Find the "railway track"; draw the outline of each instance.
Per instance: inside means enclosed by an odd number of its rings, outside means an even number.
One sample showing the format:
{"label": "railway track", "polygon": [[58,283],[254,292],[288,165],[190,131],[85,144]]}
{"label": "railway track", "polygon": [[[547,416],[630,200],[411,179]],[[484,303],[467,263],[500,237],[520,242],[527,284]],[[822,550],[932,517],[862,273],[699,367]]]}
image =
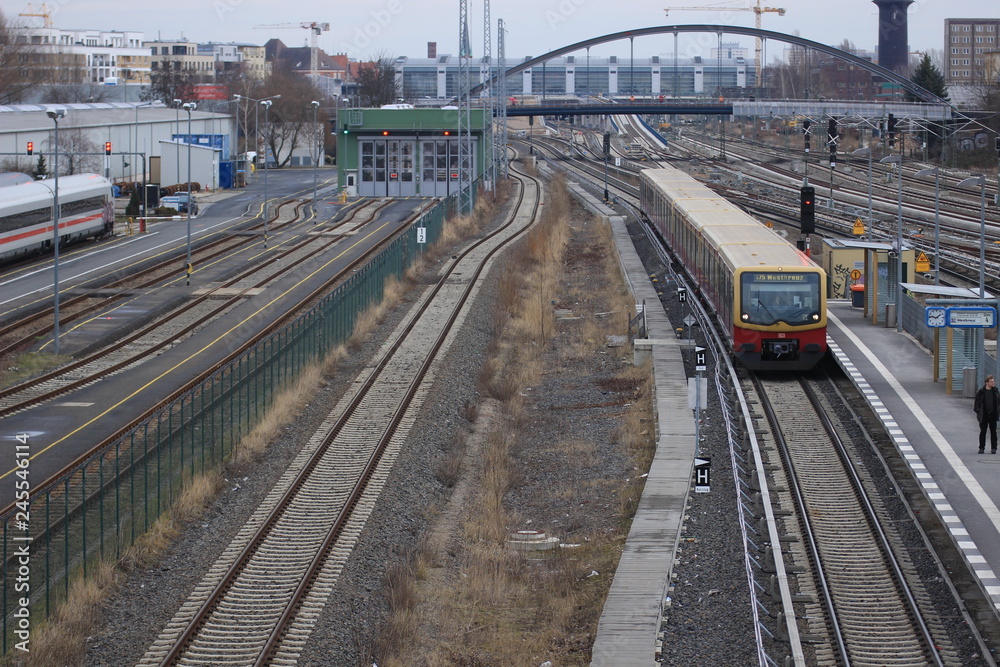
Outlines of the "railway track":
{"label": "railway track", "polygon": [[[149,360],[163,349],[175,345],[207,323],[222,315],[237,305],[245,298],[263,289],[294,269],[301,263],[322,255],[339,242],[342,234],[355,230],[358,226],[374,219],[389,202],[354,210],[344,221],[328,230],[328,234],[296,240],[292,246],[282,249],[282,242],[272,248],[275,253],[266,264],[255,264],[218,284],[213,285],[164,315],[123,338],[115,340],[113,348],[97,350],[49,372],[0,391],[0,419],[84,387]],[[300,205],[295,207],[296,215],[302,210]],[[109,313],[121,306],[114,306]]]}
{"label": "railway track", "polygon": [[370,513],[427,390],[434,360],[462,315],[479,277],[499,250],[525,232],[537,217],[541,190],[537,180],[522,177],[519,203],[501,228],[473,244],[446,266],[437,284],[429,288],[398,329],[394,341],[383,348],[385,354],[354,385],[305,448],[272,493],[143,658],[140,664],[257,664],[294,662],[312,627],[318,609],[325,600]]}
{"label": "railway track", "polygon": [[[185,251],[180,248],[174,248],[155,259],[141,259],[130,265],[118,267],[101,275],[91,277],[78,285],[65,287],[65,295],[60,304],[60,326],[70,325],[107,308],[115,291],[144,290],[182,278],[185,270]],[[25,315],[0,323],[0,357],[22,350],[52,332],[53,309],[47,305],[51,297],[47,296],[2,313],[0,317],[8,318],[23,310]],[[248,220],[241,220],[210,234],[207,239],[192,247],[192,261],[197,266],[202,267],[255,244],[257,231],[263,229],[265,223],[259,216]],[[301,214],[308,201],[292,198],[273,206],[268,223],[270,231],[280,231],[290,225],[302,225],[308,222]]]}
{"label": "railway track", "polygon": [[854,446],[839,435],[845,427],[829,416],[845,413],[842,408],[829,404],[830,392],[823,392],[820,379],[757,378],[752,385],[744,383],[744,391],[762,406],[758,439],[772,468],[771,479],[772,495],[788,515],[782,522],[784,567],[793,572],[802,608],[796,616],[800,631],[814,652],[810,665],[962,665],[947,636],[937,627],[933,604],[910,560],[898,531],[898,517],[891,517],[873,494],[875,475],[856,463],[858,456],[850,451]]}

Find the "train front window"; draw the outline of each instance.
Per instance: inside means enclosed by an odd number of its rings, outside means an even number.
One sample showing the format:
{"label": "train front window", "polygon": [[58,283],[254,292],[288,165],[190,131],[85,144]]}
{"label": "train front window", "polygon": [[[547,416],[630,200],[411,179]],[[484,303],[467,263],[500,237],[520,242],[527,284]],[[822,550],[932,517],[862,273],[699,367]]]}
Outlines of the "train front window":
{"label": "train front window", "polygon": [[819,275],[814,273],[796,273],[744,272],[741,281],[741,307],[740,320],[745,324],[767,326],[782,322],[792,326],[812,324],[821,319]]}

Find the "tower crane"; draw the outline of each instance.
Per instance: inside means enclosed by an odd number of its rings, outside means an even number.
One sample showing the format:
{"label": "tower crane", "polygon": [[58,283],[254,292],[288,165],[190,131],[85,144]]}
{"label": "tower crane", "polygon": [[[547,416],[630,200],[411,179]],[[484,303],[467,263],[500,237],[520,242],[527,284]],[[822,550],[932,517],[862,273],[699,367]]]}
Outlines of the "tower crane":
{"label": "tower crane", "polygon": [[[694,11],[713,10],[742,11],[753,11],[755,14],[755,29],[761,30],[761,14],[767,12],[774,12],[783,17],[787,11],[783,8],[761,7],[761,0],[756,0],[756,5],[749,7],[715,6],[689,7],[669,7],[664,9],[665,15],[669,15],[669,11],[674,10],[690,10]],[[762,51],[762,39],[757,35],[755,47],[755,71],[759,82],[761,79]]]}
{"label": "tower crane", "polygon": [[310,74],[315,75],[318,73],[318,61],[317,38],[321,32],[330,30],[330,23],[306,22],[299,23],[286,23],[271,25],[259,25],[254,27],[258,29],[289,29],[294,28],[310,30]]}
{"label": "tower crane", "polygon": [[24,12],[18,14],[19,16],[26,17],[39,17],[43,18],[45,28],[48,28],[52,27],[51,14],[49,9],[46,4],[42,3],[36,12],[31,3],[28,3]]}

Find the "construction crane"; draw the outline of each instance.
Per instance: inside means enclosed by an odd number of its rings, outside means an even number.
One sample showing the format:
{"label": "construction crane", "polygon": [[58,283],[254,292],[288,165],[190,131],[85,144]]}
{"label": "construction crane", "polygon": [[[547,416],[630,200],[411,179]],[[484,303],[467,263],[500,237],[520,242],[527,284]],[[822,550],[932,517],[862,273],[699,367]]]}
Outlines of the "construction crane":
{"label": "construction crane", "polygon": [[36,12],[31,3],[29,3],[26,7],[25,11],[19,14],[19,16],[26,17],[39,17],[43,18],[45,28],[52,28],[51,14],[49,9],[43,2]]}
{"label": "construction crane", "polygon": [[258,29],[289,29],[293,28],[310,30],[311,41],[310,42],[310,74],[314,75],[318,75],[318,60],[317,37],[321,32],[330,30],[330,23],[306,22],[300,23],[287,23],[272,25],[259,25],[254,27]]}
{"label": "construction crane", "polygon": [[[670,7],[664,9],[665,15],[669,15],[669,11],[674,10],[689,10],[693,11],[716,10],[739,11],[753,11],[755,14],[755,29],[761,30],[761,14],[767,12],[774,12],[783,17],[787,11],[783,8],[761,7],[760,0],[756,0],[756,5],[749,7],[715,6],[691,7]],[[761,79],[762,49],[762,39],[757,35],[755,49],[755,72],[759,82]]]}

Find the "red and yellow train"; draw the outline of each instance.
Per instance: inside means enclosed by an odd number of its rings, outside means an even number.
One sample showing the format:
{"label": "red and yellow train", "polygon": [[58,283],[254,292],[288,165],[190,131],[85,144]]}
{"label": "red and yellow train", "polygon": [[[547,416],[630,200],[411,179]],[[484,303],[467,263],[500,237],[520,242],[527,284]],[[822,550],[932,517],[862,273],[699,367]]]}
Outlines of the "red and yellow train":
{"label": "red and yellow train", "polygon": [[792,244],[693,178],[675,168],[643,170],[639,185],[642,210],[672,251],[725,327],[734,357],[751,370],[804,370],[814,367],[826,354],[826,327],[825,272]]}

